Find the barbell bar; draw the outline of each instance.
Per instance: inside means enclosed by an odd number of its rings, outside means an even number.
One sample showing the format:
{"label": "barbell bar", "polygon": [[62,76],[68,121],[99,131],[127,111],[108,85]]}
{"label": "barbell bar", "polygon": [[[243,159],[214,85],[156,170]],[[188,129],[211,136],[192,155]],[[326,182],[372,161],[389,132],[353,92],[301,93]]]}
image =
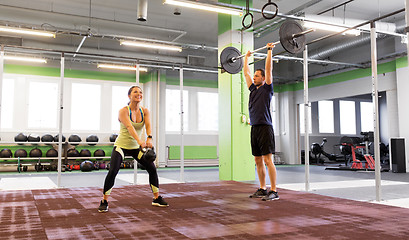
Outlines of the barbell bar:
{"label": "barbell bar", "polygon": [[[306,42],[305,38],[305,34],[310,33],[316,29],[303,30],[302,26],[298,22],[291,20],[286,20],[281,26],[279,31],[280,41],[274,42],[273,45],[281,44],[286,51],[293,54],[300,52],[304,49]],[[247,54],[242,54],[237,48],[231,47],[227,47],[220,53],[220,61],[222,70],[229,73],[234,74],[240,72],[243,66],[242,58]],[[263,49],[267,48],[267,46],[263,46],[250,52],[252,53],[257,52]]]}
{"label": "barbell bar", "polygon": [[[295,34],[292,35],[292,39],[294,39],[308,33],[315,31],[315,29],[308,29],[308,30]],[[249,52],[253,53],[252,54],[256,52],[260,51],[268,47],[267,46],[267,45],[264,46]],[[231,60],[231,61],[235,61],[244,57],[247,54],[243,54],[237,57],[233,57]],[[272,44],[275,45],[276,45],[280,43],[280,41],[277,41]]]}

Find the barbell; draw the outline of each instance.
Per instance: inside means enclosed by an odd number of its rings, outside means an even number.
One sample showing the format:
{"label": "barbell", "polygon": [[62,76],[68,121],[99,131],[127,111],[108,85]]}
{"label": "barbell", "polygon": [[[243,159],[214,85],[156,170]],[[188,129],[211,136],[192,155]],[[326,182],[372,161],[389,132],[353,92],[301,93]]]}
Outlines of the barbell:
{"label": "barbell", "polygon": [[[288,52],[293,54],[301,52],[304,48],[306,43],[305,34],[312,32],[315,29],[309,29],[304,31],[303,27],[297,22],[292,20],[287,20],[280,26],[279,32],[280,40],[272,44],[274,45],[281,44],[284,49]],[[220,53],[220,58],[221,68],[226,72],[233,74],[240,72],[243,66],[242,58],[246,55],[241,53],[237,48],[233,47],[227,47]],[[262,47],[254,50],[250,52],[252,53],[257,52],[263,49],[267,48],[267,46]]]}

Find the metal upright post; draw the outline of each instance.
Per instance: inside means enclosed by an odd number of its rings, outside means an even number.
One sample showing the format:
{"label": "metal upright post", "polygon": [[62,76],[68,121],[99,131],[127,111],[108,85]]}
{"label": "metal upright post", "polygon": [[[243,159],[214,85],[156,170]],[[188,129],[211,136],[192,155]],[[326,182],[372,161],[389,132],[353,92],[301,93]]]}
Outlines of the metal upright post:
{"label": "metal upright post", "polygon": [[183,99],[183,67],[181,64],[180,69],[180,110],[181,130],[180,129],[181,137],[180,156],[180,182],[184,182],[184,134],[184,126],[183,122],[184,118]]}
{"label": "metal upright post", "polygon": [[160,70],[158,70],[157,73],[158,74],[157,76],[156,103],[156,138],[155,136],[156,142],[156,146],[157,166],[159,165],[160,153],[159,148],[160,150],[160,145],[159,147],[160,141],[160,127],[159,129],[160,123],[160,82]]}
{"label": "metal upright post", "polygon": [[[139,68],[140,68],[139,61],[137,61],[135,65],[135,68],[136,84],[138,87],[140,83],[139,79],[140,81]],[[138,170],[137,165],[138,167],[138,163],[134,158],[133,162],[134,160],[134,178],[133,185],[136,185],[137,183],[137,178]]]}
{"label": "metal upright post", "polygon": [[372,80],[372,88],[373,110],[374,132],[375,168],[375,177],[376,197],[376,201],[380,202],[381,194],[381,177],[380,168],[381,166],[380,161],[379,132],[379,113],[378,94],[377,59],[377,48],[376,39],[377,35],[375,26],[375,22],[371,22],[371,58]]}
{"label": "metal upright post", "polygon": [[409,58],[409,0],[406,0],[405,3],[405,18],[406,26],[405,30],[407,39],[407,54]]}
{"label": "metal upright post", "polygon": [[304,136],[305,154],[305,191],[309,191],[310,189],[309,176],[309,114],[310,116],[309,112],[308,91],[308,46],[306,45],[304,50],[303,53],[303,59],[304,81],[304,126],[305,132]]}
{"label": "metal upright post", "polygon": [[64,76],[65,60],[64,53],[61,53],[60,70],[60,77],[59,94],[60,98],[59,99],[59,124],[58,153],[58,168],[57,183],[57,187],[60,188],[61,186],[61,178],[62,158],[62,141],[63,133],[62,135],[63,123],[63,99],[64,93],[63,95],[64,83]]}

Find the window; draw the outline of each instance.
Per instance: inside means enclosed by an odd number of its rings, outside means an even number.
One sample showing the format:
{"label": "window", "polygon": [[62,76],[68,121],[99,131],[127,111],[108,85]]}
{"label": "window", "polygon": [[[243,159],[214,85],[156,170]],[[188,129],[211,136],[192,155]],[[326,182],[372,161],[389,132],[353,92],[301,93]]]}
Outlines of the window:
{"label": "window", "polygon": [[[305,133],[305,129],[304,112],[304,104],[299,104],[299,108],[300,124],[300,133],[303,134]],[[309,133],[312,133],[312,127],[311,114],[309,114]],[[309,106],[309,112],[311,111]]]}
{"label": "window", "polygon": [[339,103],[340,111],[340,133],[343,134],[356,134],[356,123],[355,106],[355,102],[353,101],[342,101],[342,99]]}
{"label": "window", "polygon": [[2,85],[1,114],[1,128],[12,128],[13,119],[14,97],[14,80],[10,79],[3,79]]}
{"label": "window", "polygon": [[126,86],[113,86],[112,89],[112,103],[111,124],[111,129],[115,131],[119,131],[120,124],[118,120],[118,114],[120,109],[128,104],[129,100],[128,95],[128,91],[130,87]]}
{"label": "window", "polygon": [[362,102],[360,103],[361,117],[361,131],[364,132],[374,131],[373,112],[373,106],[372,102]]}
{"label": "window", "polygon": [[99,130],[100,128],[101,89],[101,86],[96,84],[92,84],[72,83],[71,108],[71,130]]}
{"label": "window", "polygon": [[32,81],[29,83],[28,104],[28,128],[57,128],[58,106],[58,83],[46,82],[38,82]]}
{"label": "window", "polygon": [[333,101],[319,101],[318,104],[319,132],[322,133],[334,133],[334,116]]}
{"label": "window", "polygon": [[199,92],[197,93],[198,103],[198,130],[201,131],[218,131],[218,93],[208,92]]}
{"label": "window", "polygon": [[[180,131],[180,124],[181,126],[180,119],[180,107],[181,103],[180,98],[180,90],[176,89],[166,89],[166,131]],[[183,124],[184,131],[188,131],[188,110],[189,106],[188,91],[184,89],[183,94],[183,109],[184,113]]]}

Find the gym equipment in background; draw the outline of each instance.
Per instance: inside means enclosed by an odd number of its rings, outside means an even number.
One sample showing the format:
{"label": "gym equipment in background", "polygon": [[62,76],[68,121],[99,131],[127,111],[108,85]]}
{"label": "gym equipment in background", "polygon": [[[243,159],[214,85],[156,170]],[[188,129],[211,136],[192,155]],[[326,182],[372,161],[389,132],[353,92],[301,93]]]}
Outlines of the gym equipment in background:
{"label": "gym equipment in background", "polygon": [[40,142],[40,136],[37,134],[30,134],[27,139],[28,142]]}
{"label": "gym equipment in background", "polygon": [[52,148],[48,150],[47,149],[46,156],[47,157],[58,157],[58,151]]}
{"label": "gym equipment in background", "polygon": [[23,158],[27,157],[27,151],[23,149],[18,149],[14,152],[14,156],[17,158]]}
{"label": "gym equipment in background", "polygon": [[33,149],[29,152],[29,156],[32,157],[40,157],[38,158],[42,157],[42,153],[41,149],[35,148]]}
{"label": "gym equipment in background", "polygon": [[100,141],[99,140],[98,136],[97,136],[93,134],[89,135],[86,139],[86,142],[90,143],[88,144],[91,145],[96,145],[96,142]]}
{"label": "gym equipment in background", "polygon": [[[80,157],[91,157],[91,152],[87,149],[82,149],[79,154]],[[87,158],[86,160],[88,160]]]}
{"label": "gym equipment in background", "polygon": [[[59,142],[59,134],[58,134],[54,136],[54,142]],[[63,134],[62,136],[62,142],[65,142],[66,140],[66,138]]]}
{"label": "gym equipment in background", "polygon": [[109,139],[111,143],[112,142],[115,142],[117,137],[118,137],[118,134],[114,133],[115,134],[111,134]]}
{"label": "gym equipment in background", "polygon": [[0,152],[0,158],[12,158],[13,155],[11,150],[6,148],[4,150],[3,148]]}
{"label": "gym equipment in background", "polygon": [[14,139],[16,143],[17,142],[26,142],[28,138],[25,134],[21,133],[20,133],[16,135]]}
{"label": "gym equipment in background", "polygon": [[91,161],[87,160],[83,161],[80,165],[80,170],[84,172],[88,172],[93,170],[94,165]]}
{"label": "gym equipment in background", "polygon": [[324,162],[324,160],[320,158],[321,156],[321,154],[328,158],[329,160],[334,161],[338,158],[337,157],[335,154],[330,154],[324,151],[324,146],[327,141],[326,137],[325,139],[324,137],[323,140],[321,144],[316,143],[312,143],[310,149],[311,152],[314,156],[315,162],[318,164],[323,164]]}
{"label": "gym equipment in background", "polygon": [[74,148],[72,148],[67,151],[67,156],[70,157],[79,157],[80,155],[80,153]]}
{"label": "gym equipment in background", "polygon": [[70,144],[74,145],[78,145],[77,143],[82,141],[82,140],[80,136],[76,134],[72,134],[68,139],[68,142],[70,142]]}
{"label": "gym equipment in background", "polygon": [[[102,149],[98,149],[94,151],[94,157],[105,157],[105,151]],[[96,158],[96,160],[103,160],[103,158]]]}
{"label": "gym equipment in background", "polygon": [[44,134],[41,138],[41,142],[54,142],[54,137],[50,134]]}

